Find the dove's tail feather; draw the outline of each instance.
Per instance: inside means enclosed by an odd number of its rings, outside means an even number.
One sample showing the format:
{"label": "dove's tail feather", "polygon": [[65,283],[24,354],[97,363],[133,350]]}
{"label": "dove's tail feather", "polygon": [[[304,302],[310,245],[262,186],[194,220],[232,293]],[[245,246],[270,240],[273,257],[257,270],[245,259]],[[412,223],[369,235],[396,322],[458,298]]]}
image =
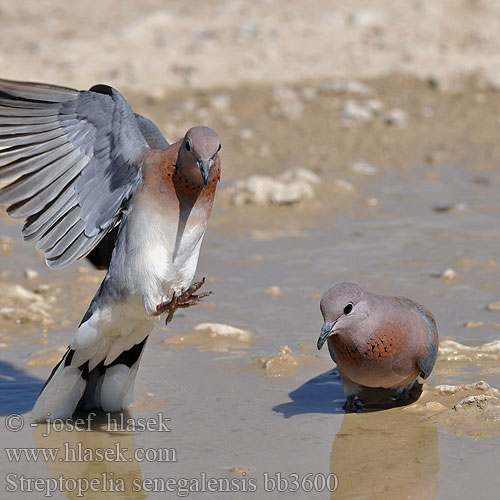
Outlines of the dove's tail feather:
{"label": "dove's tail feather", "polygon": [[70,366],[71,356],[71,351],[69,348],[61,360],[54,368],[49,378],[45,383],[32,411],[32,417],[36,420],[44,421],[44,420],[60,418],[65,419],[71,418],[85,389],[86,383],[83,371],[78,367]]}
{"label": "dove's tail feather", "polygon": [[60,419],[71,419],[77,408],[88,409],[99,408],[106,412],[118,411],[129,407],[132,402],[135,379],[148,335],[142,341],[123,351],[110,363],[105,366],[105,360],[101,361],[89,370],[89,362],[92,366],[92,359],[78,364],[79,350],[69,348],[61,360],[55,367],[45,384],[32,410],[32,418],[38,421]]}

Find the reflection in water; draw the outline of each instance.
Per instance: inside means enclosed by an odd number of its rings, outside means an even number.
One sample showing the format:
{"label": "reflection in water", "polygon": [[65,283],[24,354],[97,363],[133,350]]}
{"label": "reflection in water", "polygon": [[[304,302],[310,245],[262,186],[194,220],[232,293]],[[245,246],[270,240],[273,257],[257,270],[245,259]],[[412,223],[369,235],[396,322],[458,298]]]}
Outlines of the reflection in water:
{"label": "reflection in water", "polygon": [[[83,430],[61,430],[57,432],[55,427],[48,428],[47,424],[38,424],[33,433],[34,442],[38,449],[58,449],[57,458],[40,455],[52,477],[61,482],[63,495],[70,499],[80,498],[78,488],[82,488],[85,499],[146,499],[145,493],[133,485],[140,482],[142,478],[139,463],[134,456],[135,448],[134,432],[123,430],[108,430],[106,415],[99,415],[92,420],[89,431],[86,422],[80,426]],[[127,412],[123,412],[125,420],[131,416]]]}
{"label": "reflection in water", "polygon": [[340,429],[333,442],[330,460],[330,471],[336,474],[339,482],[338,489],[332,494],[331,499],[336,500],[340,498],[426,499],[433,499],[437,492],[440,465],[438,451],[438,435],[437,428],[420,417],[403,411],[400,407],[385,411],[345,415]]}

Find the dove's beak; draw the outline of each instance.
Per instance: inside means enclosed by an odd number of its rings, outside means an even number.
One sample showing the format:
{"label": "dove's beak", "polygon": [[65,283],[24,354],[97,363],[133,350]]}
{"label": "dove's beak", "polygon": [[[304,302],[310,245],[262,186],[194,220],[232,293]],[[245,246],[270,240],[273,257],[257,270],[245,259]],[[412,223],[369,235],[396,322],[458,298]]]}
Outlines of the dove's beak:
{"label": "dove's beak", "polygon": [[333,333],[333,329],[337,321],[337,320],[331,322],[323,324],[320,335],[317,342],[317,347],[320,351],[322,347],[326,341],[329,336]]}
{"label": "dove's beak", "polygon": [[205,187],[208,183],[208,179],[210,170],[210,168],[213,162],[212,159],[204,160],[199,159],[197,163],[201,173]]}

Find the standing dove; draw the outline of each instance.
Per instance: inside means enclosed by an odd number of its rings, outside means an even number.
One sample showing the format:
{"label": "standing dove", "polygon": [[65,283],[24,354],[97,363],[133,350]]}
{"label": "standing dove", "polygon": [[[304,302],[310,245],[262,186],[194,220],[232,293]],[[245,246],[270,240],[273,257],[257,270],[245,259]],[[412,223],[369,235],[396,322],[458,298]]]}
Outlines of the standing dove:
{"label": "standing dove", "polygon": [[357,411],[360,405],[357,395],[364,389],[375,388],[392,389],[396,392],[398,399],[405,400],[418,377],[427,378],[434,367],[438,350],[438,337],[435,320],[431,312],[421,305],[407,298],[378,295],[367,292],[355,283],[341,282],[329,289],[322,297],[320,307],[324,319],[324,323],[317,344],[319,350],[327,340],[331,357],[337,365],[346,398],[345,409],[349,411]]}
{"label": "standing dove", "polygon": [[[33,419],[39,420],[71,418],[76,408],[100,408],[108,412],[121,410],[131,404],[136,374],[146,341],[158,316],[166,312],[170,321],[177,307],[188,307],[207,294],[195,294],[204,281],[193,284],[199,253],[220,175],[220,140],[215,131],[206,127],[192,127],[180,142],[170,145],[150,120],[133,112],[126,100],[117,90],[105,85],[96,85],[86,92],[51,85],[0,80],[0,182],[10,178],[16,179],[0,190],[0,204],[8,205],[9,216],[26,219],[22,232],[24,239],[37,242],[37,248],[44,250],[46,262],[50,268],[62,268],[93,251],[97,264],[109,269],[79,326],[67,351],[45,384],[32,412]],[[100,241],[105,249],[99,256]]]}

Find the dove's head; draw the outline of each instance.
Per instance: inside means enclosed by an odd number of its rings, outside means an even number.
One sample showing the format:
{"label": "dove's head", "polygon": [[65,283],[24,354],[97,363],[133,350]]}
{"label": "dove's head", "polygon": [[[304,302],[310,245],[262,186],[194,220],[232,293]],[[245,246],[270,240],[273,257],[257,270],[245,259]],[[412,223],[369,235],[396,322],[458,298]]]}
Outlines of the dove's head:
{"label": "dove's head", "polygon": [[193,181],[197,179],[205,186],[209,183],[211,170],[213,166],[217,161],[221,145],[219,137],[215,131],[209,127],[197,126],[188,130],[181,143],[178,155],[177,167],[181,170],[184,175],[188,177]]}
{"label": "dove's head", "polygon": [[349,334],[351,330],[354,331],[367,316],[369,311],[368,296],[367,292],[362,288],[354,283],[346,282],[342,282],[337,284],[328,290],[323,296],[320,303],[320,307],[324,321],[320,336],[317,342],[318,349],[320,349],[328,338],[332,335],[342,332]]}

